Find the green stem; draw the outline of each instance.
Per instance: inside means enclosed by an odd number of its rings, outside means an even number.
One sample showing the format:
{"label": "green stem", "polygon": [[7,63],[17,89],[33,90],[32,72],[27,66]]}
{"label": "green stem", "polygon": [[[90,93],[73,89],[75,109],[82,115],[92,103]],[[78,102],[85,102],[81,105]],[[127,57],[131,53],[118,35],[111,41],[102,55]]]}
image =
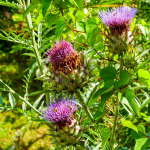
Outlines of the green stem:
{"label": "green stem", "polygon": [[[112,133],[110,139],[110,150],[113,150],[114,146],[114,137],[117,123],[118,119],[119,109],[119,100],[117,96],[117,100],[116,107],[115,116],[113,128]],[[122,70],[123,68],[123,63],[121,58],[120,63],[120,67],[119,74],[119,78],[120,80]],[[121,92],[121,91],[120,90],[120,92]]]}
{"label": "green stem", "polygon": [[84,100],[81,95],[79,91],[76,91],[75,94],[83,108],[89,119],[94,125],[94,128],[98,131],[100,138],[102,138],[101,135],[101,133],[98,126],[93,117],[91,113],[84,102]]}
{"label": "green stem", "polygon": [[[26,20],[28,28],[31,34],[30,34],[33,47],[34,55],[35,53],[36,60],[38,64],[38,66],[40,70],[41,75],[43,75],[43,67],[41,62],[42,62],[41,56],[38,50],[39,44],[37,48],[37,43],[35,39],[35,35],[33,27],[30,13],[29,12],[26,16]],[[24,12],[25,12],[27,8],[26,9],[26,5],[24,0],[21,0],[22,2]],[[43,86],[43,90],[46,90],[48,86],[47,87],[47,82],[46,84],[44,80]],[[46,95],[46,102],[50,101],[49,100],[49,93],[44,94]],[[30,0],[27,0],[27,7],[30,5]],[[38,42],[40,45],[39,39]],[[41,28],[41,25],[40,26]]]}
{"label": "green stem", "polygon": [[81,95],[79,91],[76,91],[75,94],[83,108],[88,117],[93,124],[95,122],[93,117],[86,105],[85,106],[84,100]]}
{"label": "green stem", "polygon": [[23,101],[29,106],[36,112],[40,115],[43,115],[35,108],[27,101],[25,100],[27,99],[22,97],[13,90],[6,84],[0,79],[0,81],[4,86],[5,87],[10,90],[8,91],[10,92],[15,95],[15,96]]}
{"label": "green stem", "polygon": [[120,67],[119,74],[119,78],[120,78],[122,70],[123,70],[123,63],[121,59],[120,62]]}
{"label": "green stem", "polygon": [[[35,39],[35,35],[33,27],[30,13],[29,13],[25,16],[26,18],[26,20],[28,28],[31,34],[30,33],[31,37],[33,48],[34,53],[39,67],[41,73],[43,76],[43,69],[41,61],[42,63],[41,58],[41,57],[37,47],[37,44]],[[24,13],[25,12],[27,8],[26,7],[25,1],[24,0],[20,0],[22,1],[23,9]],[[27,1],[27,6],[31,5],[30,4],[30,0]]]}
{"label": "green stem", "polygon": [[115,116],[113,128],[110,140],[110,149],[113,150],[114,144],[114,137],[116,128],[117,122],[119,111],[119,100],[117,97],[117,103],[116,107]]}
{"label": "green stem", "polygon": [[[43,89],[46,90],[48,89],[48,82],[46,80],[43,84]],[[50,98],[50,93],[48,92],[45,93],[46,99],[47,104],[48,103]]]}

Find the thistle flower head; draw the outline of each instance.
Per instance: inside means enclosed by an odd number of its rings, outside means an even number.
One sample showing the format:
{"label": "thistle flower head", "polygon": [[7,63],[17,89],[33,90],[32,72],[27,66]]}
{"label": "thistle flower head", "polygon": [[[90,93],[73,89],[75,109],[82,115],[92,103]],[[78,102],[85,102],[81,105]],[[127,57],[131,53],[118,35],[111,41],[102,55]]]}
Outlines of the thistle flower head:
{"label": "thistle flower head", "polygon": [[71,72],[74,68],[75,70],[80,62],[80,59],[77,52],[73,49],[72,45],[64,40],[62,40],[62,42],[61,40],[59,44],[57,41],[55,45],[54,43],[54,47],[52,47],[49,51],[48,49],[47,55],[49,58],[49,62],[51,62],[52,66],[52,70],[53,70],[58,73],[61,71],[66,74],[66,73]]}
{"label": "thistle flower head", "polygon": [[134,8],[127,7],[127,6],[125,7],[118,7],[117,9],[107,10],[107,12],[104,12],[104,10],[99,13],[99,15],[103,23],[110,28],[111,32],[113,33],[117,32],[118,34],[122,34],[126,29],[127,31],[131,23],[131,21],[134,17],[137,11],[137,9],[133,7]]}
{"label": "thistle flower head", "polygon": [[67,99],[65,101],[64,98],[60,99],[59,97],[58,100],[55,100],[48,105],[45,111],[41,111],[43,112],[43,117],[44,119],[53,123],[54,123],[60,127],[62,127],[66,125],[67,124],[71,124],[71,119],[72,121],[74,117],[73,114],[78,108],[76,102],[74,100],[70,100],[67,95]]}

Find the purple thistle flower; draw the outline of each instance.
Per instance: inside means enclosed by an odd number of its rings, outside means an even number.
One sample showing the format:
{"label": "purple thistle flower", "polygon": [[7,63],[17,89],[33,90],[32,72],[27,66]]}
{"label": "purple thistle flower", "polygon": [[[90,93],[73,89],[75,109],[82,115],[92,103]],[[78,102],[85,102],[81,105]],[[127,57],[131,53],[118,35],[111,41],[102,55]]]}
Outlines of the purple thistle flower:
{"label": "purple thistle flower", "polygon": [[111,12],[108,8],[107,12],[104,12],[104,10],[99,13],[99,15],[103,23],[110,28],[111,32],[113,33],[118,32],[116,33],[122,34],[126,29],[127,31],[131,23],[131,21],[134,17],[137,11],[137,9],[133,7],[134,8],[126,7],[119,7],[116,9],[112,9]]}
{"label": "purple thistle flower", "polygon": [[67,124],[71,124],[71,120],[75,119],[74,118],[73,113],[78,109],[76,101],[72,100],[71,101],[67,95],[67,99],[66,100],[62,100],[64,99],[62,96],[62,99],[58,98],[58,100],[55,100],[48,105],[45,111],[41,111],[43,112],[43,116],[42,118],[53,123],[54,123],[60,127],[62,127],[66,125]]}
{"label": "purple thistle flower", "polygon": [[55,45],[54,43],[54,47],[53,47],[49,50],[48,51],[46,54],[49,58],[49,62],[51,62],[52,66],[52,70],[56,71],[58,74],[61,70],[64,73],[68,73],[68,71],[69,69],[71,73],[71,70],[76,69],[79,63],[80,63],[80,59],[77,52],[75,51],[70,43],[65,41],[66,40],[62,40],[62,42],[61,40],[59,44],[57,41]]}

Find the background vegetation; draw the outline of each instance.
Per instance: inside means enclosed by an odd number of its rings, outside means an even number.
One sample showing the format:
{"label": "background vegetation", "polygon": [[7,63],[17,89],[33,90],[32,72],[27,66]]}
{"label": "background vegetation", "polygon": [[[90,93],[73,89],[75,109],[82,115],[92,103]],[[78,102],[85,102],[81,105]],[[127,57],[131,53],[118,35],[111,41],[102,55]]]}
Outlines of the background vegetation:
{"label": "background vegetation", "polygon": [[[47,13],[42,11],[44,5],[39,4],[34,6],[30,10],[33,18],[33,26],[36,28],[41,28],[42,36],[45,40],[38,41],[39,33],[36,39],[39,43],[41,52],[44,59],[45,51],[52,47],[56,39],[62,38],[74,43],[74,48],[78,51],[84,50],[88,50],[88,55],[93,56],[103,67],[106,63],[106,60],[102,59],[106,56],[104,54],[101,58],[97,56],[95,51],[90,50],[90,47],[97,43],[95,49],[99,50],[103,54],[105,47],[99,40],[102,35],[98,35],[95,40],[92,36],[94,36],[93,31],[89,29],[92,28],[91,22],[92,22],[91,18],[95,18],[98,23],[98,12],[102,9],[106,10],[112,7],[116,7],[120,5],[134,6],[139,10],[136,16],[137,20],[140,25],[142,33],[142,37],[138,39],[138,43],[140,46],[139,52],[144,56],[142,61],[146,61],[149,56],[150,44],[149,36],[150,28],[150,5],[149,0],[124,0],[90,0],[92,1],[85,0],[80,6],[72,6],[69,2],[64,4],[62,0],[62,6],[56,1],[55,6],[52,5],[53,13],[49,7]],[[1,32],[0,41],[0,78],[12,88],[17,93],[23,97],[27,88],[29,88],[30,93],[41,90],[42,85],[42,81],[35,80],[36,76],[31,77],[32,81],[30,87],[26,87],[26,78],[30,69],[32,68],[36,60],[34,54],[31,54],[31,49],[30,44],[29,33],[27,30],[27,25],[21,12],[18,5],[14,5],[14,7],[9,7],[9,3],[4,4],[0,1],[0,29],[10,33],[5,40],[4,36],[5,32]],[[18,108],[22,107],[22,101],[17,102],[15,108],[12,108],[9,103],[9,98],[7,90],[6,92],[0,92],[0,102],[2,97],[5,104],[5,106],[10,106],[3,109],[0,107],[1,112],[0,113],[0,149],[7,150],[11,149],[14,144],[15,146],[15,137],[19,136],[20,144],[19,142],[18,150],[24,149],[35,150],[33,149],[43,150],[52,149],[48,134],[49,131],[47,126],[41,123],[28,119],[33,115],[31,114],[28,116]],[[120,143],[124,146],[123,150],[134,147],[136,141],[130,136],[131,129],[119,126],[121,130],[119,134],[122,140]],[[145,84],[133,84],[132,88],[136,94],[137,98],[143,100],[148,99],[150,102],[150,90]],[[103,119],[110,128],[112,127],[111,119],[112,115],[111,108],[113,107],[112,102],[108,99],[107,106],[108,116],[104,116]],[[132,116],[128,115],[122,107],[120,111],[126,118],[131,120],[136,125],[145,121],[140,118],[132,118]],[[11,31],[16,31],[17,35],[21,34],[24,35],[24,47],[20,43],[19,38],[10,39],[13,34]],[[147,105],[143,107],[141,111],[147,115],[149,120],[150,112],[150,105],[148,102]],[[147,136],[150,137],[150,120],[145,123],[147,131]],[[150,72],[150,64],[149,62],[142,68]],[[30,102],[33,103],[38,97],[37,95],[30,97]],[[94,133],[90,135],[91,141],[95,139]],[[45,99],[45,97],[41,97],[41,104]],[[76,24],[76,29],[73,28],[73,24]],[[66,25],[63,20],[68,20]],[[84,33],[86,29],[88,33]],[[87,35],[87,39],[85,38],[85,34]],[[143,54],[143,50],[147,52]],[[96,81],[100,81],[98,77]],[[12,4],[11,0],[8,1]],[[34,5],[34,1],[32,1],[33,5]],[[17,3],[16,0],[13,2]]]}

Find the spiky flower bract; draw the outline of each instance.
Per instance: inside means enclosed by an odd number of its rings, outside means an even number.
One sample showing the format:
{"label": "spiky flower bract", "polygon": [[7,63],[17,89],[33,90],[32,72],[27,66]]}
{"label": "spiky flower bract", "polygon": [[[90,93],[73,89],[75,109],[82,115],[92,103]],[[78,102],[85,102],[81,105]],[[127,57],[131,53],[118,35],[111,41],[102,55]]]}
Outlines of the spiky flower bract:
{"label": "spiky flower bract", "polygon": [[53,123],[54,123],[60,127],[62,127],[66,125],[67,124],[71,124],[71,120],[75,119],[74,118],[73,113],[77,110],[77,106],[76,101],[72,100],[69,99],[67,95],[67,97],[65,101],[63,97],[61,98],[57,98],[59,99],[55,100],[48,105],[47,106],[46,110],[42,112],[44,116],[43,117],[44,119]]}
{"label": "spiky flower bract", "polygon": [[128,30],[131,23],[131,21],[134,17],[137,11],[137,9],[133,7],[134,8],[131,8],[126,6],[124,7],[119,7],[116,9],[109,10],[108,8],[107,12],[103,12],[105,11],[103,9],[99,14],[100,17],[103,23],[110,28],[110,30],[114,35],[117,31],[118,34],[122,34],[124,31]]}
{"label": "spiky flower bract", "polygon": [[80,62],[80,59],[77,52],[75,51],[70,43],[65,41],[66,40],[63,40],[58,43],[57,41],[54,45],[49,51],[48,49],[47,55],[49,58],[49,62],[51,62],[52,66],[52,68],[51,69],[55,71],[57,73],[63,72],[63,73],[67,74],[67,73],[72,71],[72,70],[77,68]]}

